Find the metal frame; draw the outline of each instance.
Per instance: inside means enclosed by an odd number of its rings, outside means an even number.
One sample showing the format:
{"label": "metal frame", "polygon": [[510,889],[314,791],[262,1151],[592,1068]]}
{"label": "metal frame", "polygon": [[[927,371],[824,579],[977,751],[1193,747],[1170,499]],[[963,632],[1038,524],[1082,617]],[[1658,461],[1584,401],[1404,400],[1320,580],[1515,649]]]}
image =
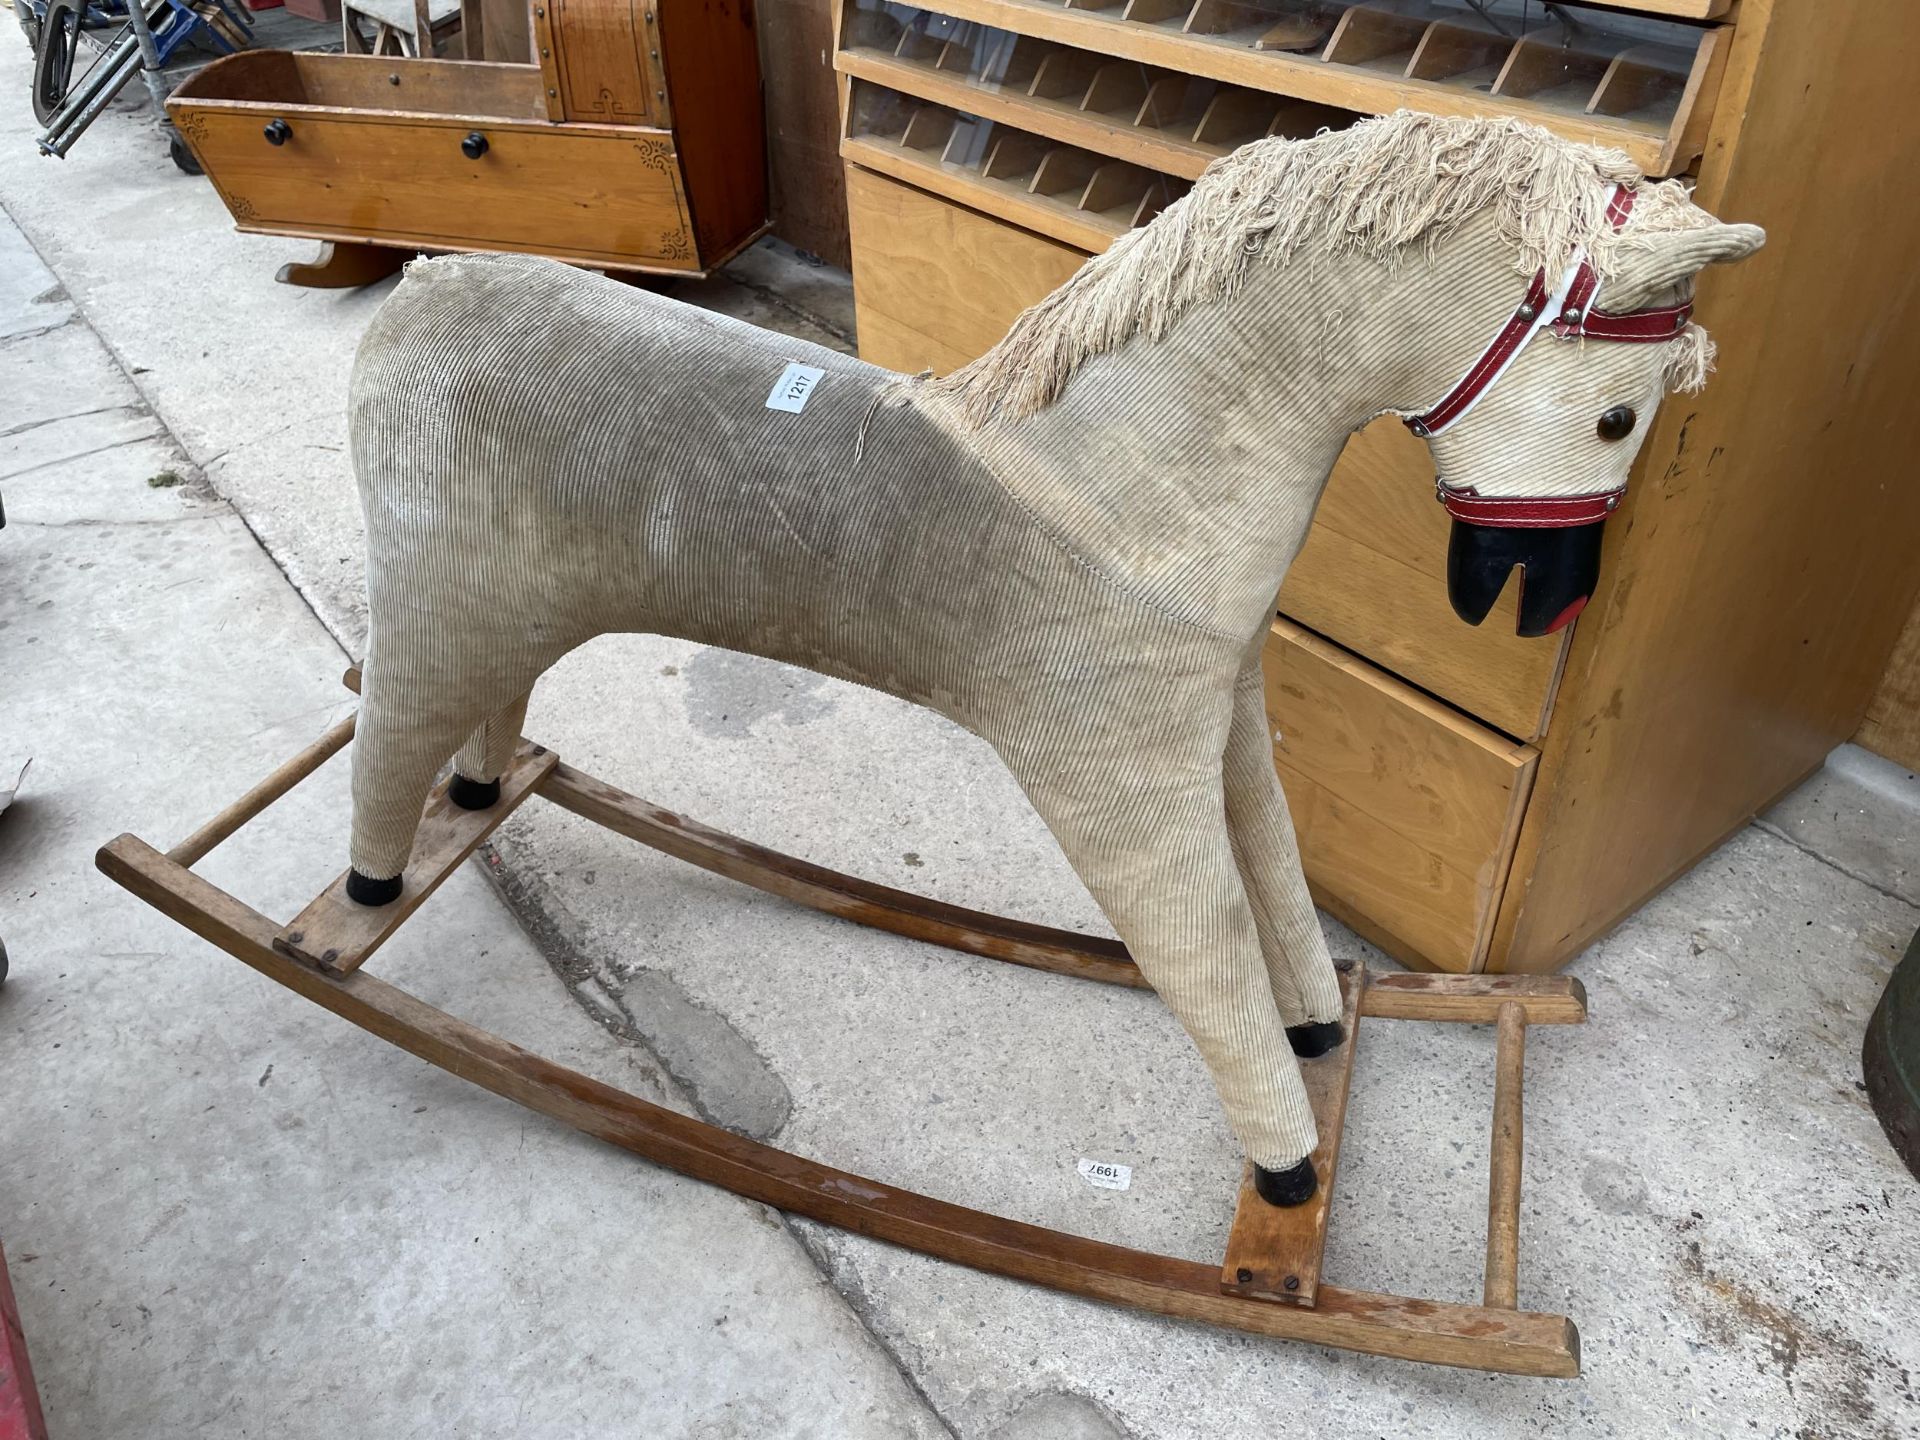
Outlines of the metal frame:
{"label": "metal frame", "polygon": [[[236,53],[237,47],[200,17],[184,0],[126,0],[124,25],[111,39],[102,43],[88,39],[89,31],[82,29],[81,43],[97,47],[97,58],[69,89],[63,101],[35,138],[42,154],[63,158],[82,135],[138,72],[163,123],[170,89],[164,71],[177,49],[198,31],[223,54]],[[249,39],[253,28],[243,10],[230,0],[215,0],[223,14]]]}

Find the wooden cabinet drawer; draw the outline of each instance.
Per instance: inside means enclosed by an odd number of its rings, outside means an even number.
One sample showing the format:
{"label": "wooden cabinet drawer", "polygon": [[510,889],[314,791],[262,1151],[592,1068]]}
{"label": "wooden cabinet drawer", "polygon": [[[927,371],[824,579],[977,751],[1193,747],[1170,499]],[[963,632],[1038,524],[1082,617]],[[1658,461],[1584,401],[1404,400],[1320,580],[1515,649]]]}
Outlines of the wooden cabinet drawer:
{"label": "wooden cabinet drawer", "polygon": [[1536,752],[1476,724],[1318,636],[1282,618],[1272,628],[1266,648],[1267,702],[1276,734],[1275,759],[1299,833],[1307,874],[1319,904],[1402,960],[1456,972],[1482,968],[1537,761]]}
{"label": "wooden cabinet drawer", "polygon": [[[538,114],[538,72],[528,67],[510,81],[492,73],[517,68],[428,61],[390,62],[343,56],[305,56],[297,81],[273,100],[248,94],[287,80],[281,68],[260,77],[236,63],[256,59],[250,52],[214,65],[177,91],[169,111],[243,229],[415,244],[425,249],[520,249],[582,261],[694,270],[700,266],[689,225],[679,161],[671,132],[549,122]],[[378,110],[360,93],[370,64],[385,75],[404,72],[408,86]],[[463,154],[462,141],[476,131],[487,143],[478,159]],[[262,132],[271,121],[285,122],[284,143],[272,145]],[[460,105],[451,113],[407,106]]]}
{"label": "wooden cabinet drawer", "polygon": [[1085,262],[1085,253],[982,215],[850,164],[846,169],[855,299],[861,359],[911,374],[930,369],[944,373],[966,363],[999,342],[1020,312],[1065,282]]}
{"label": "wooden cabinet drawer", "polygon": [[1519,585],[1511,580],[1489,618],[1476,628],[1453,614],[1446,589],[1446,557],[1451,521],[1434,496],[1433,466],[1427,446],[1393,417],[1385,417],[1350,440],[1314,519],[1306,544],[1290,570],[1277,602],[1282,612],[1512,736],[1532,740],[1542,734],[1570,631],[1530,640],[1515,634]]}

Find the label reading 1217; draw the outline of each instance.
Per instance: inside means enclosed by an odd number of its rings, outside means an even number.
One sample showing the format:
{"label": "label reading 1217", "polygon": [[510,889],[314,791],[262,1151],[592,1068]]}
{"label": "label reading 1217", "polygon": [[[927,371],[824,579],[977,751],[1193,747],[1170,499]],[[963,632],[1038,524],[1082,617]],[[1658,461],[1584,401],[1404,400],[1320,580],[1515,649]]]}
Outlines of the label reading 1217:
{"label": "label reading 1217", "polygon": [[814,388],[824,375],[824,368],[789,362],[775,383],[766,400],[766,408],[796,414],[801,412]]}
{"label": "label reading 1217", "polygon": [[1131,1177],[1131,1167],[1126,1165],[1083,1158],[1077,1164],[1078,1173],[1090,1184],[1096,1187],[1123,1191],[1129,1189]]}

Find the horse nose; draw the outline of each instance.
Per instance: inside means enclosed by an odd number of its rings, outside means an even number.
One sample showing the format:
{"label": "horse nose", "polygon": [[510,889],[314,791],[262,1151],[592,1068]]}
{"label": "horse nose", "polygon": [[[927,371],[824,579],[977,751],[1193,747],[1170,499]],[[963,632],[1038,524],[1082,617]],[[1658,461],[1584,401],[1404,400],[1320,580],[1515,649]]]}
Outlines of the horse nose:
{"label": "horse nose", "polygon": [[1565,526],[1501,526],[1476,524],[1456,518],[1452,527],[1447,566],[1449,597],[1456,614],[1476,627],[1484,621],[1505,586],[1509,574],[1517,565],[1522,571],[1517,634],[1530,638],[1551,634],[1569,624],[1588,603],[1597,584],[1603,521]]}

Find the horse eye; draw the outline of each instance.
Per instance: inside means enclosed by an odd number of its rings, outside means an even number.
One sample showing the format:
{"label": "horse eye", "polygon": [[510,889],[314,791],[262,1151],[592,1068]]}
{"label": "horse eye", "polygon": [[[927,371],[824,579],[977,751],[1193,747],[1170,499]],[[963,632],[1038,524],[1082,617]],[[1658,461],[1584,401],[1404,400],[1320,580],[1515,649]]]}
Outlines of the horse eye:
{"label": "horse eye", "polygon": [[1604,413],[1598,422],[1597,431],[1600,438],[1607,441],[1623,440],[1633,432],[1637,421],[1635,410],[1626,406],[1617,406]]}

